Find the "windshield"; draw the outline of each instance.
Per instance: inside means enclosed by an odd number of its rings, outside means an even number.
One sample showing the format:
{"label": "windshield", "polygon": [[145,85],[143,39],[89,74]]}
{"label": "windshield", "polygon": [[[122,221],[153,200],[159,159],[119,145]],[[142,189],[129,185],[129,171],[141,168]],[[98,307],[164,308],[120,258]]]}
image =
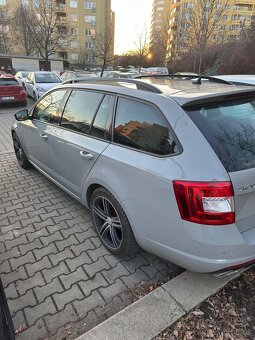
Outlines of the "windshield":
{"label": "windshield", "polygon": [[247,99],[235,100],[221,103],[202,105],[192,109],[186,110],[186,112],[203,134],[214,150],[228,172],[237,171],[255,167],[255,97]]}
{"label": "windshield", "polygon": [[0,78],[0,86],[13,85],[18,85],[18,83],[16,79],[12,78]]}
{"label": "windshield", "polygon": [[37,83],[61,83],[61,80],[53,73],[44,73],[42,74],[35,74],[35,79]]}

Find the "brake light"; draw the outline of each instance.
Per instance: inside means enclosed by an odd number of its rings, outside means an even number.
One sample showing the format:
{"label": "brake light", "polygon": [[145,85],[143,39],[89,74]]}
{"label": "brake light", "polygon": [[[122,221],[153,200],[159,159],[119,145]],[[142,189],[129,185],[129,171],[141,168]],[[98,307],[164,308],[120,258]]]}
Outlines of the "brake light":
{"label": "brake light", "polygon": [[211,225],[222,225],[234,223],[235,221],[234,203],[233,198],[234,194],[231,182],[201,182],[179,181],[177,180],[172,182],[177,202],[182,219],[185,220],[196,223]]}

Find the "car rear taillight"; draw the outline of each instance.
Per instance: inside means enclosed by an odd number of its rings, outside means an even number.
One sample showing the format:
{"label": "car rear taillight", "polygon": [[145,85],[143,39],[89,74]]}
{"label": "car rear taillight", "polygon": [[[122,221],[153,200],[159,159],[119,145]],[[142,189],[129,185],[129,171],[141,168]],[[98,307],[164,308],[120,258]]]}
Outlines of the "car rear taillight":
{"label": "car rear taillight", "polygon": [[233,198],[234,194],[231,182],[201,182],[179,181],[177,180],[172,182],[177,202],[182,219],[195,223],[211,225],[222,225],[234,223],[235,221],[234,203]]}

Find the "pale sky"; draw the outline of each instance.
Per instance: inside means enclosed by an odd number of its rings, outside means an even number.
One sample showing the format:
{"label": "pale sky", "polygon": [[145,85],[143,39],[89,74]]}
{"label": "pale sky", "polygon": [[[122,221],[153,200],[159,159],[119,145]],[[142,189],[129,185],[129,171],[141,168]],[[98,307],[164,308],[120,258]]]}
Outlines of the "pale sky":
{"label": "pale sky", "polygon": [[130,50],[135,49],[134,41],[136,41],[139,33],[143,32],[145,26],[147,27],[148,37],[150,33],[150,27],[152,7],[153,0],[112,0],[112,9],[115,13],[115,54],[121,54]]}

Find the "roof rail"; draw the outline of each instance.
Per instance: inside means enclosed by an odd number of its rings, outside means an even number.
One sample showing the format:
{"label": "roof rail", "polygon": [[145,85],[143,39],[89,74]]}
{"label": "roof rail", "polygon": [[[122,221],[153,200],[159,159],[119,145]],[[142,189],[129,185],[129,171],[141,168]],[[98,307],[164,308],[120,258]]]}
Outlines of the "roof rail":
{"label": "roof rail", "polygon": [[62,85],[69,84],[84,82],[91,83],[101,83],[99,82],[105,83],[103,82],[109,83],[107,82],[117,85],[117,83],[126,83],[135,84],[137,88],[137,89],[142,90],[148,91],[160,94],[162,94],[161,90],[155,86],[138,80],[133,79],[121,78],[87,78],[83,77],[85,78],[75,78],[67,80],[62,83]]}
{"label": "roof rail", "polygon": [[230,85],[234,85],[235,84],[229,81],[217,78],[210,76],[192,75],[186,74],[188,75],[183,74],[179,75],[180,74],[174,74],[162,75],[152,74],[150,75],[144,75],[136,76],[135,79],[152,78],[168,78],[172,79],[177,78],[182,78],[197,79],[192,83],[197,84],[201,84],[201,80],[204,79],[208,80],[212,82],[221,83]]}

